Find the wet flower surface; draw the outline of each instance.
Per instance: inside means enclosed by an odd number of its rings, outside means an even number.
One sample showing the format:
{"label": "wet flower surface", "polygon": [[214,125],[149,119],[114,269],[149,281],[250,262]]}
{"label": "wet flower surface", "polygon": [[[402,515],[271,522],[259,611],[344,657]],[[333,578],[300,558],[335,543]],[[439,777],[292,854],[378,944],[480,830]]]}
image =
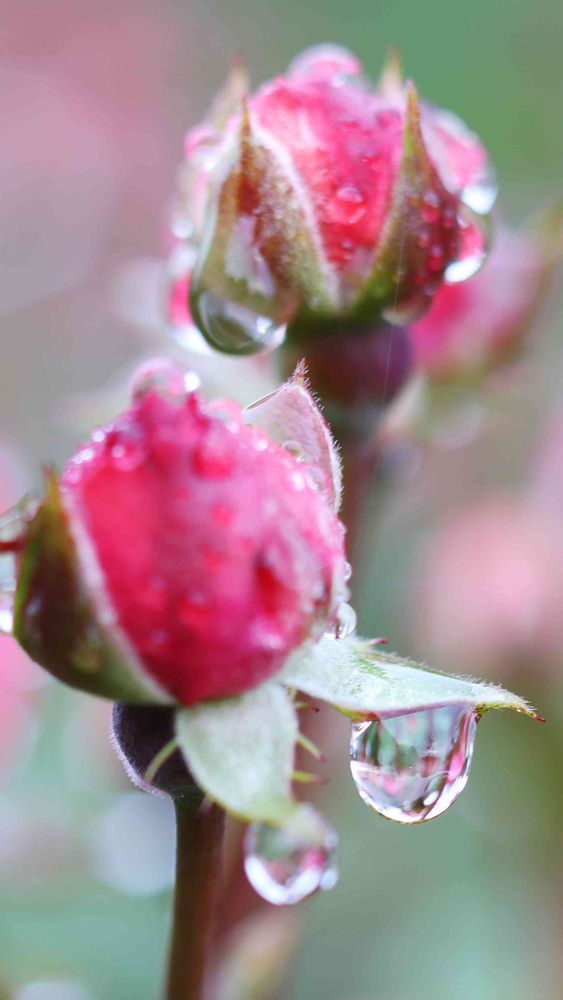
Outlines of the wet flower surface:
{"label": "wet flower surface", "polygon": [[[50,658],[52,628],[43,593],[44,576],[56,571],[46,567],[50,526],[39,527],[45,518],[57,521],[68,557],[66,568],[59,564],[58,572],[85,596],[75,599],[75,619],[80,601],[90,603],[89,612],[81,611],[80,639],[68,633],[67,661],[79,685],[80,677],[99,670],[102,654],[88,638],[89,619],[104,630],[108,647],[155,699],[191,704],[205,699],[235,694],[255,686],[280,669],[291,650],[322,633],[335,609],[337,590],[344,571],[343,529],[305,457],[293,453],[299,442],[278,443],[254,426],[246,424],[240,406],[223,400],[210,404],[186,387],[183,372],[167,366],[140,374],[132,407],[107,428],[98,429],[69,463],[31,526],[33,541],[23,553],[25,584],[17,627],[24,643],[38,659]],[[251,419],[259,424],[259,407],[254,407]]]}

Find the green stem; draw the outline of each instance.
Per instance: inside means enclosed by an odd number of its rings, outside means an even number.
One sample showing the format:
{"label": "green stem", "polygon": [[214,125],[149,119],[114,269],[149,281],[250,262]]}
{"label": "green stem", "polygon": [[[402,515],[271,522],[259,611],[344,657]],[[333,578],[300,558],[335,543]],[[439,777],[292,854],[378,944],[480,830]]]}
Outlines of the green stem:
{"label": "green stem", "polygon": [[215,904],[218,891],[225,818],[224,813],[218,806],[205,802],[195,811],[190,803],[180,799],[175,802],[177,830],[176,880],[172,934],[169,961],[166,1000],[201,1000],[204,991],[207,961],[211,940]]}

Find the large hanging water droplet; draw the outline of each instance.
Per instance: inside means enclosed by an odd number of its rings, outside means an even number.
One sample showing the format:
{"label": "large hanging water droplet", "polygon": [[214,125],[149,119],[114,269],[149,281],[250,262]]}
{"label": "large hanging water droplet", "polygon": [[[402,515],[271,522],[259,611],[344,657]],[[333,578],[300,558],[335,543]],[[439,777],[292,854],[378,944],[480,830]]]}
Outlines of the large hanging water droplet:
{"label": "large hanging water droplet", "polygon": [[466,705],[454,705],[393,716],[353,725],[350,745],[351,771],[360,795],[366,804],[386,818],[405,824],[422,822],[439,816],[451,806],[465,787],[471,766],[478,714]]}
{"label": "large hanging water droplet", "polygon": [[258,315],[246,307],[222,298],[211,291],[202,291],[193,293],[191,301],[193,316],[203,334],[210,344],[217,349],[230,354],[246,355],[256,353],[263,350],[272,350],[282,344],[287,327],[266,316]]}
{"label": "large hanging water droplet", "polygon": [[12,634],[15,595],[17,583],[17,575],[16,556],[20,543],[24,539],[29,522],[37,509],[37,499],[30,497],[25,497],[16,505],[10,509],[0,517],[0,634]]}
{"label": "large hanging water droplet", "polygon": [[283,827],[277,827],[262,823],[254,823],[248,828],[245,839],[245,874],[256,892],[267,901],[275,905],[288,905],[297,903],[319,890],[328,890],[336,884],[338,877],[337,854],[338,838],[336,833],[312,806],[302,806]]}
{"label": "large hanging water droplet", "polygon": [[459,236],[460,244],[457,258],[449,264],[444,273],[444,278],[447,284],[456,284],[467,280],[477,273],[486,259],[488,253],[490,232],[487,220],[467,208],[462,208],[459,217]]}

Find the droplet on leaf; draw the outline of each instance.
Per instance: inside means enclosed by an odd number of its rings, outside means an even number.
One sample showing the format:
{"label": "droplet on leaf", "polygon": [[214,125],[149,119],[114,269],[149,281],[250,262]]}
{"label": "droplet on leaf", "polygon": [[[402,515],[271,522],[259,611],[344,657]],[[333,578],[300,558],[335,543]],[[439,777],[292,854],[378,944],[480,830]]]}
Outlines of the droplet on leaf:
{"label": "droplet on leaf", "polygon": [[353,724],[350,747],[350,763],[352,774],[360,795],[365,803],[385,818],[404,824],[419,823],[439,816],[449,808],[462,792],[467,782],[472,759],[478,715],[475,710],[464,705],[454,705],[402,714]]}
{"label": "droplet on leaf", "polygon": [[275,905],[288,905],[297,903],[319,890],[328,890],[336,884],[338,878],[337,855],[338,835],[312,806],[304,806],[283,826],[279,827],[261,823],[253,823],[247,830],[245,841],[245,872],[255,891],[267,901]]}

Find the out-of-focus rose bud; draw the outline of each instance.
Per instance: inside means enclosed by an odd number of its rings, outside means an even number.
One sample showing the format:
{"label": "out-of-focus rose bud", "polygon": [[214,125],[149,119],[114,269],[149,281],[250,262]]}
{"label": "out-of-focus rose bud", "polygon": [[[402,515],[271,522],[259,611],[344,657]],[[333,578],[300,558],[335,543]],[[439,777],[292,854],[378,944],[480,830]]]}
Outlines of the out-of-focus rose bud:
{"label": "out-of-focus rose bud", "polygon": [[180,369],[164,363],[140,374],[130,409],[91,437],[67,465],[60,480],[50,474],[45,496],[14,544],[20,551],[13,632],[29,655],[61,679],[77,687],[124,702],[188,703],[240,693],[278,672],[293,649],[324,631],[342,596],[345,574],[342,526],[337,517],[339,478],[335,455],[327,428],[299,373],[273,397],[245,412],[236,404],[224,401],[208,403],[191,390],[190,378]]}
{"label": "out-of-focus rose bud", "polygon": [[415,367],[424,372],[434,381],[474,380],[517,358],[521,353],[553,264],[559,252],[549,232],[547,217],[544,226],[514,231],[502,226],[498,229],[494,247],[485,268],[464,284],[444,285],[438,291],[429,312],[410,327]]}
{"label": "out-of-focus rose bud", "polygon": [[321,46],[304,52],[284,74],[249,94],[243,70],[237,66],[206,121],[188,134],[173,224],[178,239],[189,242],[195,253],[189,292],[193,318],[214,347],[233,353],[248,353],[280,343],[285,334],[296,342],[346,327],[365,330],[385,316],[399,322],[424,312],[444,280],[463,281],[479,267],[486,253],[486,216],[496,196],[486,153],[477,137],[452,115],[419,102],[415,88],[389,66],[376,89],[365,80],[355,56],[337,47]]}
{"label": "out-of-focus rose bud", "polygon": [[563,590],[563,541],[555,521],[522,498],[494,496],[466,506],[430,537],[415,596],[417,639],[427,655],[439,657],[459,670],[512,674],[542,663],[557,662],[563,640],[561,616],[561,594]]}

